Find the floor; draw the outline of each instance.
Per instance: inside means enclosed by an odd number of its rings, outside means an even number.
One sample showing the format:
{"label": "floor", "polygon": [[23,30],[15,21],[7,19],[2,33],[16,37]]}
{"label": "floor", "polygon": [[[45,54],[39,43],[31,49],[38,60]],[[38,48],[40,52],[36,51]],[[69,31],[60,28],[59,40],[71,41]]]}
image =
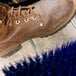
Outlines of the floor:
{"label": "floor", "polygon": [[67,26],[55,34],[51,36],[44,38],[38,38],[30,40],[27,41],[22,44],[22,47],[19,51],[8,57],[0,58],[0,76],[4,76],[3,72],[2,71],[3,66],[4,67],[9,68],[7,67],[11,65],[9,64],[13,64],[15,67],[15,62],[18,62],[24,59],[24,56],[26,58],[27,62],[29,62],[28,57],[29,56],[33,57],[32,58],[37,55],[36,54],[36,53],[40,55],[41,57],[41,53],[45,52],[46,50],[47,52],[52,49],[54,50],[58,47],[61,47],[63,43],[64,44],[68,44],[66,43],[69,42],[76,40],[76,25],[75,27],[76,21],[76,17],[74,17]]}

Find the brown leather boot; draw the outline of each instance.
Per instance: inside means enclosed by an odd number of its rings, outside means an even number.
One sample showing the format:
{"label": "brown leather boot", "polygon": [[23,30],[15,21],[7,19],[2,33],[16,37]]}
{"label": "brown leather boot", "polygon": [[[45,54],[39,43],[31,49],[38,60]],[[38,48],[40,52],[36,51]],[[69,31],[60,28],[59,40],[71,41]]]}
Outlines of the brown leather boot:
{"label": "brown leather boot", "polygon": [[3,56],[7,54],[15,49],[23,42],[30,39],[39,37],[43,37],[48,36],[53,34],[65,26],[65,25],[73,16],[75,12],[75,3],[74,1],[76,0],[44,0],[44,1],[33,4],[30,6],[25,6],[23,7],[19,6],[18,8],[10,7],[1,3],[0,4],[0,16],[1,14],[0,19],[0,56]]}

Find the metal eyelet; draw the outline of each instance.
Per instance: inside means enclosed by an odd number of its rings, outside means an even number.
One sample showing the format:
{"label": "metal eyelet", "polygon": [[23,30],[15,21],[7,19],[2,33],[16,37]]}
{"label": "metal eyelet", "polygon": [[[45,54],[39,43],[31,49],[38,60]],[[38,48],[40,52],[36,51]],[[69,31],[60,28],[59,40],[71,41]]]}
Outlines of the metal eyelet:
{"label": "metal eyelet", "polygon": [[16,24],[20,24],[20,21],[18,20],[17,19]]}
{"label": "metal eyelet", "polygon": [[9,23],[9,27],[12,27],[12,23],[10,21]]}
{"label": "metal eyelet", "polygon": [[2,24],[2,20],[0,20],[0,24]]}
{"label": "metal eyelet", "polygon": [[32,17],[32,20],[36,20],[36,17]]}
{"label": "metal eyelet", "polygon": [[43,23],[40,23],[40,26],[43,27]]}
{"label": "metal eyelet", "polygon": [[28,22],[30,20],[28,19],[24,19],[24,22]]}

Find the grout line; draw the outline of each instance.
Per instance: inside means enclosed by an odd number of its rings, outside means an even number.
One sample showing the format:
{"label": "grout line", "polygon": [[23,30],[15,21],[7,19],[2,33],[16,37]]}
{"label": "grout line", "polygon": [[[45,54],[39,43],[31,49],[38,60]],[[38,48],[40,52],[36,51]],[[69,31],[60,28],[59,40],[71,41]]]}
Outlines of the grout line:
{"label": "grout line", "polygon": [[74,28],[76,29],[76,25],[72,19],[71,22],[72,23]]}
{"label": "grout line", "polygon": [[75,17],[71,20],[71,24],[72,23],[74,28],[76,29],[76,22],[75,24],[76,20],[76,16],[73,16]]}
{"label": "grout line", "polygon": [[40,56],[41,59],[41,56],[36,45],[32,39],[31,39],[29,40],[33,48],[36,53],[36,55]]}

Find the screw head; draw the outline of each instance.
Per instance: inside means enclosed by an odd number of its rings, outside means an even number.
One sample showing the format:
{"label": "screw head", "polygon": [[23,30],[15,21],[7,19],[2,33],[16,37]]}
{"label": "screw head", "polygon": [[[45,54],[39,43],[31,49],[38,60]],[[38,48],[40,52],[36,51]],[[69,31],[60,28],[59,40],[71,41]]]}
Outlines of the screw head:
{"label": "screw head", "polygon": [[41,28],[43,25],[43,23],[40,23]]}

